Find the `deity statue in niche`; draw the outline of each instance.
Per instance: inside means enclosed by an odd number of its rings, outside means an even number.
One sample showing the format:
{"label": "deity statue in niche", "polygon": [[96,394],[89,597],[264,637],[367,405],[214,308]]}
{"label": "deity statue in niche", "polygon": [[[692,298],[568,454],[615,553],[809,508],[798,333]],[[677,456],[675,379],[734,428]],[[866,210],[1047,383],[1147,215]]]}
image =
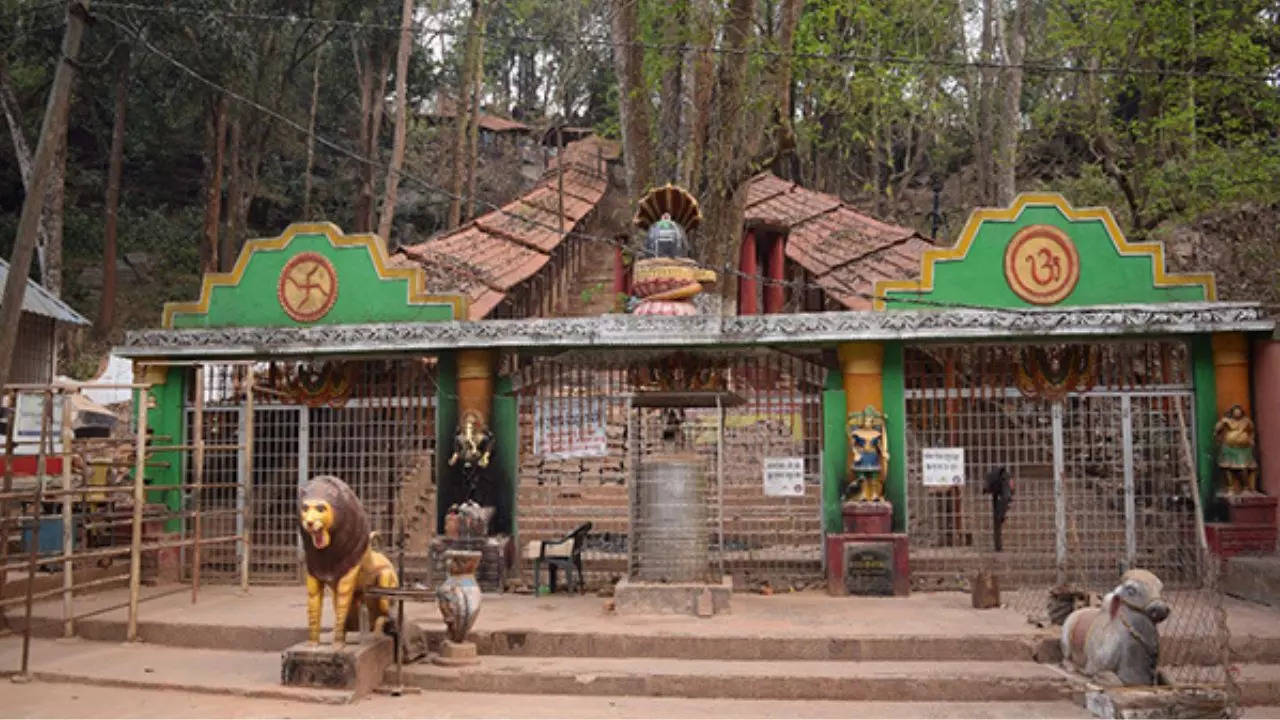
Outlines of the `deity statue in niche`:
{"label": "deity statue in niche", "polygon": [[469,411],[464,414],[455,438],[454,451],[448,462],[451,467],[461,462],[463,478],[467,488],[467,499],[473,502],[483,472],[489,465],[494,438],[479,414],[473,411]]}
{"label": "deity statue in niche", "polygon": [[1230,495],[1238,495],[1243,493],[1256,494],[1258,466],[1254,454],[1255,437],[1254,424],[1245,414],[1242,407],[1238,404],[1232,406],[1216,425],[1214,431],[1214,437],[1218,444],[1218,467],[1222,470],[1226,485],[1226,493]]}
{"label": "deity statue in niche", "polygon": [[872,406],[867,406],[862,412],[851,414],[848,421],[850,447],[852,458],[850,466],[851,481],[844,494],[846,501],[880,502],[884,500],[884,476],[889,458],[885,428],[885,416]]}

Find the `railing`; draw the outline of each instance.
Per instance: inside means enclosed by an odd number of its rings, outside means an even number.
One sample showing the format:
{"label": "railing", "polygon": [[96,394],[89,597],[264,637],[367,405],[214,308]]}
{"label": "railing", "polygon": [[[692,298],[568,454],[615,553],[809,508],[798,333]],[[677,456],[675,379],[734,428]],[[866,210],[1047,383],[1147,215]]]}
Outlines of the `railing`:
{"label": "railing", "polygon": [[[203,482],[203,456],[209,448],[200,429],[202,412],[195,413],[197,427],[191,443],[175,443],[173,438],[149,435],[147,412],[151,383],[106,384],[63,381],[49,384],[13,384],[2,390],[11,414],[6,429],[2,492],[0,501],[0,611],[22,604],[24,620],[20,629],[0,630],[0,636],[23,633],[20,673],[28,675],[34,601],[61,595],[63,636],[74,636],[76,621],[128,607],[126,641],[138,640],[139,604],[186,591],[186,586],[141,596],[143,554],[190,547],[192,603],[198,598],[201,548],[224,543],[241,544],[241,587],[247,590],[251,513],[249,480],[234,484],[244,492],[245,503],[238,509],[204,512],[200,505],[201,494],[211,486]],[[133,433],[105,438],[74,438],[69,397],[84,390],[132,390],[131,415],[136,421]],[[146,469],[168,467],[167,463],[148,461],[154,453],[174,451],[193,453],[193,482],[152,486],[146,484]],[[75,594],[128,580],[128,601],[76,614]],[[87,478],[75,487],[73,464],[87,455],[106,455],[108,459],[85,460],[85,471],[92,465],[123,469],[128,482],[112,485],[108,476],[100,485]],[[38,439],[15,438],[21,418],[20,396],[40,395],[40,429]],[[87,561],[98,562],[128,555],[128,572],[76,582],[76,566]],[[241,514],[243,532],[211,538],[202,537],[201,522],[211,514]],[[33,488],[14,490],[16,451],[24,446],[37,448]],[[191,506],[176,511],[147,509],[146,491],[191,493]],[[145,525],[176,521],[193,523],[195,532],[179,540],[144,538]],[[91,531],[129,527],[129,543],[88,548]],[[61,549],[41,553],[41,521],[61,518]],[[247,393],[248,425],[237,446],[218,445],[216,449],[239,449],[244,463],[252,464],[252,393]],[[35,592],[36,579],[39,568],[62,565],[61,587]],[[26,571],[25,593],[5,598],[10,571]],[[24,560],[11,561],[9,550],[14,530],[29,543]],[[129,498],[128,517],[114,510],[89,512],[89,503],[112,507],[120,498]],[[54,456],[61,457],[61,487],[50,488],[49,461]],[[196,407],[203,408],[203,366],[194,365]],[[82,503],[79,527],[85,541],[76,543],[76,502]],[[60,398],[62,410],[58,428],[53,428],[55,397]],[[60,500],[61,513],[45,514],[44,505]],[[253,387],[253,366],[246,367],[247,387]],[[131,447],[132,460],[121,460],[119,451]]]}

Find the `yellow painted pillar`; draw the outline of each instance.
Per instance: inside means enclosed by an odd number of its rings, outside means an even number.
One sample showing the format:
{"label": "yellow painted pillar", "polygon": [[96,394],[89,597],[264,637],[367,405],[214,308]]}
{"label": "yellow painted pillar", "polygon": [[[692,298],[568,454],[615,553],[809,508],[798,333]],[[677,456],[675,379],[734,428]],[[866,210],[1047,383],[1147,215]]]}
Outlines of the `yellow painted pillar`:
{"label": "yellow painted pillar", "polygon": [[1223,416],[1233,405],[1240,405],[1246,416],[1251,416],[1250,386],[1249,344],[1245,334],[1237,332],[1230,333],[1217,333],[1212,336],[1212,345],[1216,392],[1216,405],[1218,417]]}
{"label": "yellow painted pillar", "polygon": [[851,342],[838,345],[838,354],[843,375],[843,385],[846,395],[846,406],[849,413],[860,412],[869,405],[874,407],[877,411],[883,411],[883,371],[884,349],[882,344],[873,342]]}
{"label": "yellow painted pillar", "polygon": [[494,390],[494,376],[496,361],[496,354],[490,350],[465,350],[458,353],[458,406],[459,420],[466,417],[469,411],[477,414],[486,428],[489,424]]}

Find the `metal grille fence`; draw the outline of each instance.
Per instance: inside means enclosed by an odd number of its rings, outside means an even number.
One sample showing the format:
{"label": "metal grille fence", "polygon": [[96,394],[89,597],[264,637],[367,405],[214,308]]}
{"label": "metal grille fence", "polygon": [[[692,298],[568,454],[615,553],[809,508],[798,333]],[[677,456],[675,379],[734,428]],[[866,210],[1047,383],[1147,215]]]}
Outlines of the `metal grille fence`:
{"label": "metal grille fence", "polygon": [[[913,584],[919,589],[965,588],[974,572],[985,569],[996,574],[1011,606],[1041,624],[1048,624],[1051,591],[1069,589],[1099,597],[1113,589],[1126,568],[1145,568],[1161,578],[1173,612],[1162,626],[1162,666],[1175,682],[1224,682],[1226,634],[1218,567],[1205,550],[1196,482],[1192,422],[1194,415],[1190,360],[1184,343],[1151,341],[1076,345],[928,345],[908,348],[905,358],[908,498],[908,527],[912,543]],[[956,487],[926,485],[921,452],[927,448],[963,448],[966,483]],[[1015,490],[1003,527],[1003,552],[995,552],[993,498],[983,491],[988,472],[1006,467]]]}
{"label": "metal grille fence", "polygon": [[[650,408],[635,400],[642,389],[637,370],[660,366],[673,352],[631,350],[614,354],[571,353],[555,358],[535,358],[522,369],[517,380],[521,435],[517,523],[522,541],[557,539],[588,520],[593,526],[584,546],[584,569],[589,583],[609,583],[627,574],[633,526],[631,490],[642,458],[676,448],[702,458],[705,483],[699,502],[705,503],[713,573],[731,573],[739,590],[767,583],[779,589],[821,583],[821,389],[826,370],[805,360],[775,352],[687,354],[683,358],[688,383],[694,385],[719,372],[735,400],[725,402],[722,422],[716,407]],[[764,460],[771,457],[799,459],[804,481],[788,495],[766,495],[762,479]],[[524,577],[531,581],[531,562],[525,562]]]}
{"label": "metal grille fence", "polygon": [[[428,498],[435,490],[429,481],[435,448],[434,414],[436,386],[434,365],[416,359],[338,362],[321,365],[278,363],[256,365],[252,411],[246,400],[245,366],[210,365],[206,367],[201,429],[207,446],[203,459],[205,488],[198,502],[207,511],[245,506],[245,474],[249,474],[250,537],[249,580],[256,583],[299,582],[302,578],[297,521],[297,490],[311,477],[334,474],[349,484],[366,508],[380,548],[390,552],[400,536],[401,521],[408,533],[430,533],[435,523],[409,515],[430,513]],[[240,551],[227,547],[206,551],[199,567],[206,578],[227,580],[235,577],[241,564]],[[223,513],[206,521],[199,531],[202,537],[244,532],[241,517]],[[407,543],[420,549],[405,556],[409,583],[427,572],[425,542],[409,537]],[[236,439],[247,433],[249,411],[253,413],[250,457],[236,447]],[[195,433],[196,400],[191,392],[187,407],[188,433]],[[189,477],[194,473],[195,457],[189,454],[185,467]],[[404,509],[404,517],[396,517],[397,508]]]}

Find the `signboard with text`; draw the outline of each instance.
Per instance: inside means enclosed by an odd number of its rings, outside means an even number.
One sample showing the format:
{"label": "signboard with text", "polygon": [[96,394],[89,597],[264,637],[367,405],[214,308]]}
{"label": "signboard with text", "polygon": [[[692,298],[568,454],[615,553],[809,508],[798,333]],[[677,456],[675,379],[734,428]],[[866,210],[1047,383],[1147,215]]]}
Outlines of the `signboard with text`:
{"label": "signboard with text", "polygon": [[804,457],[765,457],[763,463],[763,473],[764,495],[772,497],[800,497],[804,495]]}
{"label": "signboard with text", "polygon": [[534,453],[549,459],[568,459],[608,456],[608,446],[604,400],[600,398],[546,398],[537,400],[535,406]]}
{"label": "signboard with text", "polygon": [[964,448],[923,448],[922,453],[922,471],[923,485],[927,487],[948,487],[963,486],[965,482]]}

